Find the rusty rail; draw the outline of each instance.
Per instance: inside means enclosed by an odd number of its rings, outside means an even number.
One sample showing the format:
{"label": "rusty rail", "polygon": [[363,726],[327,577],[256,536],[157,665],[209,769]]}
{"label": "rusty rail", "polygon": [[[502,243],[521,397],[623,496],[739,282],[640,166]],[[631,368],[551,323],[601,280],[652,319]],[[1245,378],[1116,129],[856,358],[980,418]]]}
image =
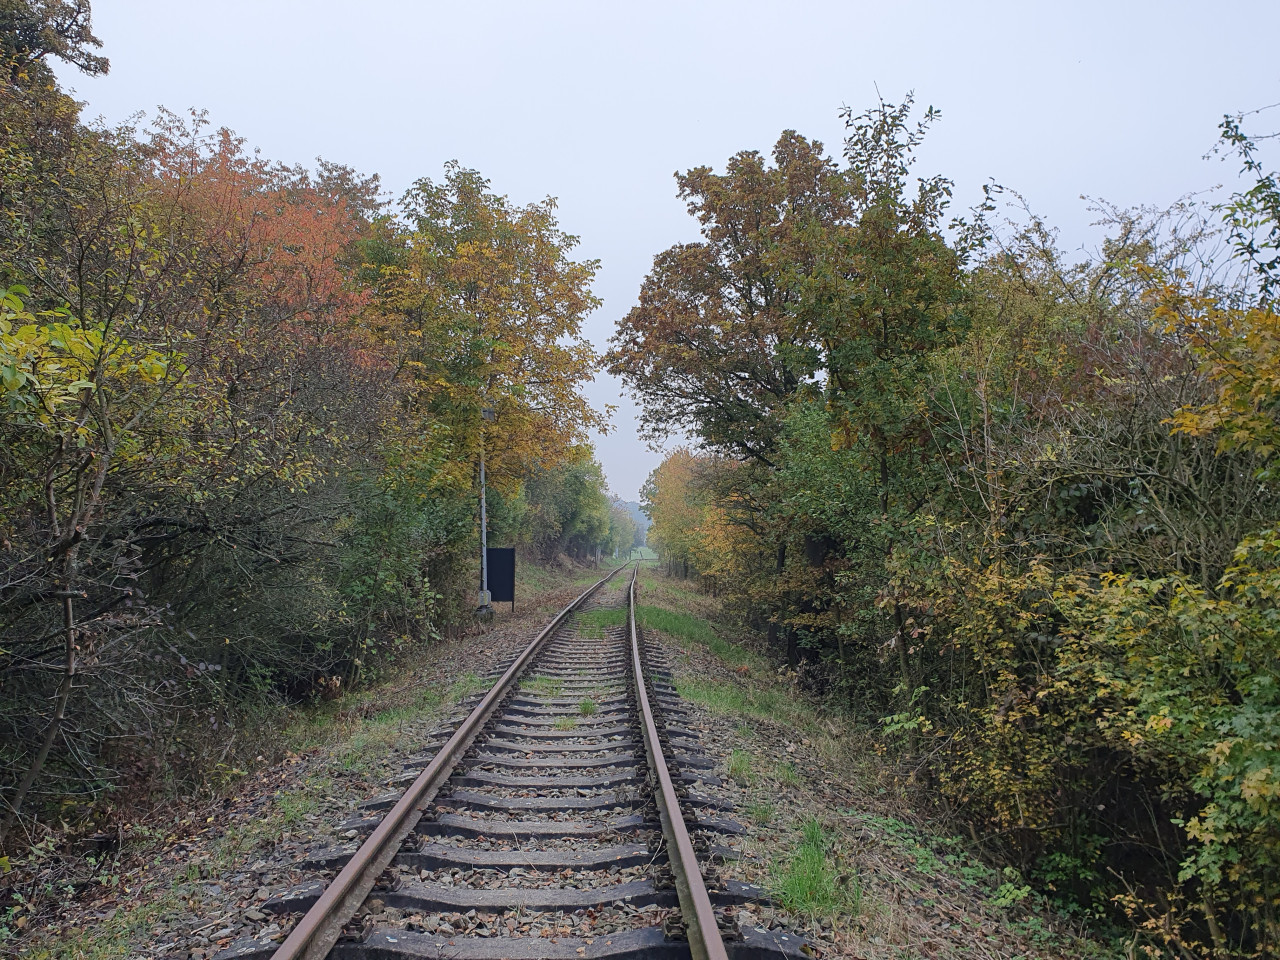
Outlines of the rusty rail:
{"label": "rusty rail", "polygon": [[364,842],[272,956],[272,960],[322,960],[333,946],[345,925],[354,915],[398,850],[404,839],[418,823],[424,809],[451,773],[454,766],[523,670],[545,642],[582,603],[624,568],[625,563],[585,591],[558,614],[514,661]]}
{"label": "rusty rail", "polygon": [[653,712],[648,699],[635,621],[635,588],[639,567],[638,563],[629,587],[628,615],[633,674],[642,721],[646,749],[651,767],[658,781],[657,800],[670,863],[675,878],[681,909],[686,925],[690,950],[693,960],[727,960],[727,953],[679,804],[659,739]]}

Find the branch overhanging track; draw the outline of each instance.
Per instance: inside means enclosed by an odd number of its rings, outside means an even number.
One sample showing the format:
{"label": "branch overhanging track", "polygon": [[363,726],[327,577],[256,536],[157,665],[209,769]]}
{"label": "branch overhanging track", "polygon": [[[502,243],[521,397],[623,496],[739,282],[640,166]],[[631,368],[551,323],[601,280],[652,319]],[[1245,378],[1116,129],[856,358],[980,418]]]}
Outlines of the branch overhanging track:
{"label": "branch overhanging track", "polygon": [[318,881],[278,895],[269,905],[278,913],[307,910],[281,945],[241,940],[216,960],[454,957],[463,960],[558,957],[669,958],[708,960],[800,954],[801,939],[736,925],[727,907],[761,897],[761,890],[727,880],[709,893],[698,856],[709,862],[716,835],[733,836],[744,828],[717,812],[729,807],[700,791],[719,784],[691,731],[657,651],[648,654],[635,622],[636,567],[625,586],[616,583],[624,564],[587,590],[560,613],[507,667],[415,777],[405,793],[372,800],[365,809],[388,809],[356,852],[312,859],[313,865],[342,867],[328,884]]}

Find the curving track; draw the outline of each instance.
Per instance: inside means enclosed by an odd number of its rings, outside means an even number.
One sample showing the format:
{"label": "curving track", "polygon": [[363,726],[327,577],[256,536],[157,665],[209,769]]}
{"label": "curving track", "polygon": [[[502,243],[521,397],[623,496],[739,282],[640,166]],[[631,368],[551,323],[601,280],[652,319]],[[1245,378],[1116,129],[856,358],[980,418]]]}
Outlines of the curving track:
{"label": "curving track", "polygon": [[511,664],[425,765],[404,794],[370,802],[368,809],[389,809],[356,852],[314,859],[317,867],[342,865],[336,877],[284,892],[267,905],[277,913],[307,911],[282,945],[242,941],[217,958],[292,960],[441,957],[475,960],[506,958],[737,958],[800,955],[800,939],[735,926],[732,905],[759,897],[760,890],[735,883],[706,887],[703,866],[733,851],[721,841],[742,830],[710,793],[718,783],[693,734],[680,725],[684,712],[664,670],[647,656],[634,621],[635,572],[624,580],[620,567],[565,608]]}

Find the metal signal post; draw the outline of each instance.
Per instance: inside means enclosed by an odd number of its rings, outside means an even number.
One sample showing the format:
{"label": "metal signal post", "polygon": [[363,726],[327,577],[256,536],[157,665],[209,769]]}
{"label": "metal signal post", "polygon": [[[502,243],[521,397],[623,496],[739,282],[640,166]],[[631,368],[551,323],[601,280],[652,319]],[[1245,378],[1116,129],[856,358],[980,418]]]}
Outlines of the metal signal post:
{"label": "metal signal post", "polygon": [[[481,432],[480,465],[480,509],[481,531],[481,586],[477,616],[490,617],[493,613],[488,582],[487,518],[485,456],[485,431],[482,425]],[[482,411],[483,422],[493,422],[496,417],[496,410],[486,406]]]}

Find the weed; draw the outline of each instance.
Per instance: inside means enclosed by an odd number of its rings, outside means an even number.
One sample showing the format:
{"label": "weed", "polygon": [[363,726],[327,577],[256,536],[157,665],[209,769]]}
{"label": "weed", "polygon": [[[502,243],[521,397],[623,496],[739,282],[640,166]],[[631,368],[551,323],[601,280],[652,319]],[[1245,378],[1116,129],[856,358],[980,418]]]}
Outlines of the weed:
{"label": "weed", "polygon": [[617,609],[602,609],[587,611],[579,614],[577,620],[578,631],[581,636],[589,638],[604,638],[606,628],[623,626],[627,621],[627,612],[625,608]]}
{"label": "weed", "polygon": [[764,826],[768,825],[772,821],[775,811],[773,805],[767,802],[757,801],[748,805],[746,809],[747,814],[752,821],[759,825]]}
{"label": "weed", "polygon": [[473,672],[469,672],[455,681],[450,690],[449,699],[453,702],[457,702],[486,688],[488,684]]}
{"label": "weed", "polygon": [[574,728],[576,724],[575,720],[571,717],[566,716],[562,716],[555,721],[554,726],[555,730],[570,730]]}
{"label": "weed", "polygon": [[1032,892],[1031,887],[1025,884],[1021,875],[1013,866],[1006,866],[1002,872],[1005,881],[996,890],[993,897],[993,903],[998,906],[1007,908],[1016,905],[1029,897]]}
{"label": "weed", "polygon": [[955,854],[948,854],[942,859],[955,877],[968,886],[982,885],[990,882],[995,875],[995,870],[987,865],[968,856]]}
{"label": "weed", "polygon": [[687,613],[673,611],[660,607],[648,605],[637,605],[636,614],[638,622],[644,627],[656,630],[681,640],[692,642],[705,647],[722,660],[732,665],[756,664],[760,659],[748,651],[718,636],[707,622]]}
{"label": "weed", "polygon": [[338,753],[338,757],[343,770],[350,773],[367,774],[373,770],[373,758],[372,739],[367,733],[361,732],[352,737],[348,745]]}
{"label": "weed", "polygon": [[[1057,938],[1054,931],[1047,925],[1041,916],[1031,915],[1019,920],[1011,922],[1009,926],[1037,944],[1046,944],[1053,943]],[[1023,899],[1020,897],[1015,900]]]}
{"label": "weed", "polygon": [[917,868],[926,874],[933,875],[937,873],[941,866],[941,862],[933,850],[928,847],[920,846],[913,851],[913,855]]}
{"label": "weed", "polygon": [[304,793],[300,794],[282,794],[275,799],[274,805],[283,826],[290,828],[301,825],[308,814],[313,814],[319,809],[319,805],[315,798]]}
{"label": "weed", "polygon": [[372,724],[382,726],[401,725],[406,721],[414,719],[419,713],[419,708],[411,705],[384,710],[372,718]]}
{"label": "weed", "polygon": [[579,711],[582,716],[587,717],[594,715],[597,711],[597,705],[594,699],[588,698],[583,698],[578,705]]}
{"label": "weed", "polygon": [[780,720],[786,710],[788,698],[778,691],[745,687],[741,685],[702,678],[681,678],[676,681],[677,690],[681,697],[700,703],[716,713],[745,715],[763,719]]}
{"label": "weed", "polygon": [[790,787],[797,787],[800,783],[800,778],[793,765],[789,762],[783,761],[776,766],[774,778],[782,785]]}
{"label": "weed", "polygon": [[41,960],[106,960],[133,955],[132,942],[147,935],[156,923],[178,916],[184,905],[182,899],[175,892],[167,892],[158,899],[127,910],[119,910],[111,919],[99,921],[80,929],[64,932],[63,939],[48,950],[37,950],[28,955]]}
{"label": "weed", "polygon": [[532,694],[552,698],[559,697],[563,690],[563,680],[544,676],[534,676],[522,684],[523,688]]}
{"label": "weed", "polygon": [[812,918],[821,916],[832,917],[838,913],[858,914],[861,907],[861,890],[856,881],[839,877],[827,854],[828,839],[820,822],[812,817],[803,825],[801,842],[797,850],[785,867],[775,868],[774,888],[779,901],[787,909],[793,912],[807,914]]}
{"label": "weed", "polygon": [[416,696],[415,703],[419,710],[424,711],[430,711],[439,707],[442,702],[442,695],[438,690],[432,687],[423,687]]}
{"label": "weed", "polygon": [[729,758],[727,770],[729,777],[744,785],[749,785],[752,778],[752,757],[746,750],[734,749]]}

